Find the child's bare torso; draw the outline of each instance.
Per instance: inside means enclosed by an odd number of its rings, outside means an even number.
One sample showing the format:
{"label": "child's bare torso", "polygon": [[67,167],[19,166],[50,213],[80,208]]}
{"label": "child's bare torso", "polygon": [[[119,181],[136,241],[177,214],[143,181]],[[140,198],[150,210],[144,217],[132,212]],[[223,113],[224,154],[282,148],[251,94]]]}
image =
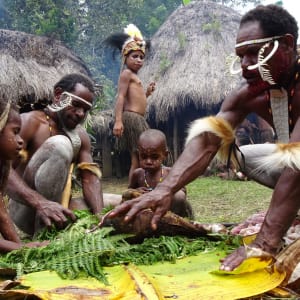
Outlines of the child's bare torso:
{"label": "child's bare torso", "polygon": [[124,106],[124,111],[132,111],[144,116],[146,111],[147,104],[147,100],[145,92],[141,81],[136,74],[132,73],[126,96],[126,98]]}

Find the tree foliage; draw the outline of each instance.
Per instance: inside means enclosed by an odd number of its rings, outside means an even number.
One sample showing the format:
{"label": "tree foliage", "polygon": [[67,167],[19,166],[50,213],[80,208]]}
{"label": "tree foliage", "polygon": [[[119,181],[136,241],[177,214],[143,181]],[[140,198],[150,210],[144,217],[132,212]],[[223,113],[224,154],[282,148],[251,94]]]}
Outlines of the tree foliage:
{"label": "tree foliage", "polygon": [[3,0],[3,5],[2,7],[5,13],[0,20],[0,26],[4,28],[22,31],[33,34],[47,36],[64,41],[67,44],[71,46],[75,46],[75,42],[77,41],[80,28],[77,19],[77,12],[73,10],[74,1],[70,0],[42,0],[38,1],[34,0]]}
{"label": "tree foliage", "polygon": [[[181,5],[188,5],[189,0],[122,0],[116,1],[104,0],[3,0],[0,3],[0,27],[6,29],[18,30],[33,34],[48,36],[62,41],[84,60],[91,71],[96,81],[103,81],[103,74],[106,78],[105,83],[110,87],[117,82],[119,72],[120,62],[113,60],[111,53],[104,48],[103,42],[106,37],[113,32],[122,31],[127,24],[133,23],[139,27],[145,38],[149,39],[172,12]],[[258,4],[260,0],[212,0],[232,7],[245,5],[249,3]],[[112,102],[111,95],[111,88],[109,88],[108,99],[108,103]]]}

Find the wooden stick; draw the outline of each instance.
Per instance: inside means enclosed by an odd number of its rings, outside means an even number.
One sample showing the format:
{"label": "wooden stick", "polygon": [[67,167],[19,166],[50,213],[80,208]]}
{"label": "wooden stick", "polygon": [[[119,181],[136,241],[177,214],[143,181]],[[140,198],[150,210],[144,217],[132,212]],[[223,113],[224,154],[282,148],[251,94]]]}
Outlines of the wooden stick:
{"label": "wooden stick", "polygon": [[72,183],[72,175],[74,167],[74,163],[73,162],[70,166],[70,168],[67,181],[63,192],[61,200],[61,204],[64,208],[68,208],[69,206],[70,199],[71,195]]}

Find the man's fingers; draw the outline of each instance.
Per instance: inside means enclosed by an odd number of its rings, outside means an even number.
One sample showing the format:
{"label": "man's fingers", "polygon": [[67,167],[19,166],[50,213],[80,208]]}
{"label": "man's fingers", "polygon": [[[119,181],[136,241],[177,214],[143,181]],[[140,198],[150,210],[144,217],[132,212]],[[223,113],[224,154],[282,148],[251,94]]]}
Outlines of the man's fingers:
{"label": "man's fingers", "polygon": [[56,210],[50,213],[39,213],[39,216],[44,224],[48,227],[50,227],[54,222],[59,228],[63,228],[68,221],[68,217],[69,218],[73,221],[76,221],[76,217],[71,210],[67,209],[63,209],[61,210]]}
{"label": "man's fingers", "polygon": [[69,217],[72,221],[76,221],[76,219],[77,219],[75,215],[72,211],[68,209],[64,209],[63,212],[65,216]]}
{"label": "man's fingers", "polygon": [[131,205],[130,209],[128,211],[125,216],[124,221],[127,222],[131,221],[135,216],[137,213],[144,209],[148,207],[145,202],[137,202],[139,203],[134,202],[135,204],[136,205]]}
{"label": "man's fingers", "polygon": [[151,221],[151,228],[154,230],[158,229],[157,228],[157,226],[162,217],[164,216],[165,212],[163,210],[157,209],[158,210],[154,211],[154,214]]}
{"label": "man's fingers", "polygon": [[64,228],[65,225],[67,221],[67,219],[63,213],[59,212],[52,214],[51,218],[52,220],[59,229]]}
{"label": "man's fingers", "polygon": [[114,208],[111,212],[108,213],[107,218],[113,218],[120,215],[124,215],[130,208],[131,207],[130,202],[131,201],[127,201],[123,203]]}
{"label": "man's fingers", "polygon": [[244,247],[239,247],[241,248],[236,249],[233,253],[226,257],[221,260],[221,263],[220,270],[227,271],[231,271],[238,267],[246,258],[246,255]]}
{"label": "man's fingers", "polygon": [[49,217],[48,217],[44,215],[40,215],[40,217],[42,221],[46,226],[46,227],[50,227],[52,223]]}

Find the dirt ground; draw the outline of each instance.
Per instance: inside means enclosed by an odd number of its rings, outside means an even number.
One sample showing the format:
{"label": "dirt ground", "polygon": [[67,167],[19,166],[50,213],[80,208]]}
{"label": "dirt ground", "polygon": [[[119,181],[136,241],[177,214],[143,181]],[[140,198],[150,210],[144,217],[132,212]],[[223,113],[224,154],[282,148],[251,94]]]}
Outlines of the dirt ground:
{"label": "dirt ground", "polygon": [[102,181],[102,188],[104,193],[122,194],[127,188],[128,184],[128,179],[129,178],[125,177],[120,179],[116,178],[103,178]]}

